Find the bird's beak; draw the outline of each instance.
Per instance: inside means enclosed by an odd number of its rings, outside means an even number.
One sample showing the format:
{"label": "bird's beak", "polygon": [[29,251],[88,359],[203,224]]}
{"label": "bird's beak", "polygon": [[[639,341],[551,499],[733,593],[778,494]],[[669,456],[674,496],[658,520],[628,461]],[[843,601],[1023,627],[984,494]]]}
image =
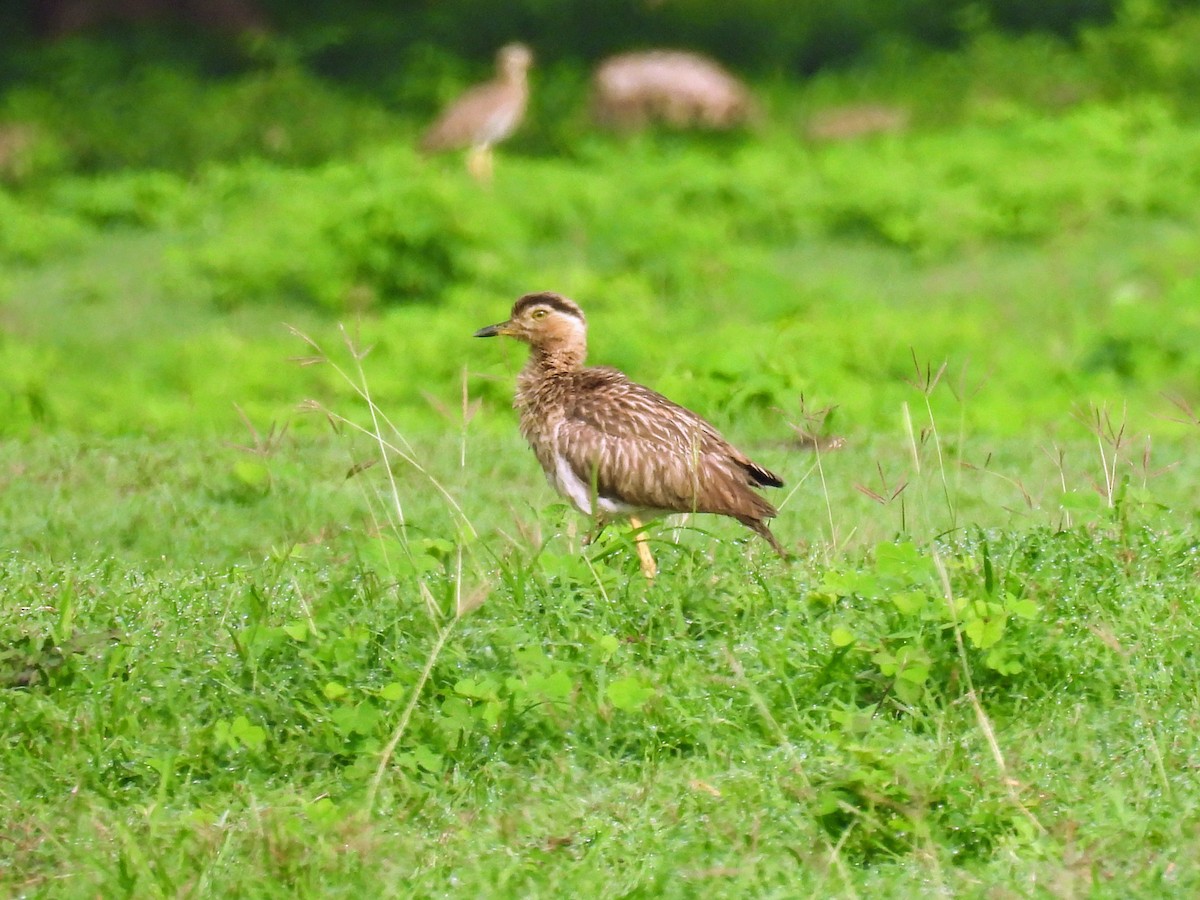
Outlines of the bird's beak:
{"label": "bird's beak", "polygon": [[503,322],[482,328],[475,332],[473,336],[477,338],[492,337],[502,335],[507,335],[511,333],[510,329],[511,323],[510,321]]}

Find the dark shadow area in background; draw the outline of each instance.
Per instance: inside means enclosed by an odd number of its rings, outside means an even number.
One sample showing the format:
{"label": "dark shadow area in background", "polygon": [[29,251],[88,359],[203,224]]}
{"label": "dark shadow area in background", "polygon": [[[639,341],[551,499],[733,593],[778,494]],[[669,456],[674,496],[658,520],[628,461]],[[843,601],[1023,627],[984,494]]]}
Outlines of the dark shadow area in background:
{"label": "dark shadow area in background", "polygon": [[[225,0],[22,0],[0,5],[0,32],[6,45],[0,57],[0,78],[6,84],[37,76],[37,49],[82,33],[108,41],[128,61],[159,61],[210,74],[224,74],[261,63],[263,33],[269,44],[284,43],[267,54],[286,53],[315,73],[368,91],[386,90],[399,58],[416,48],[433,45],[468,59],[489,60],[498,46],[517,37],[533,43],[542,63],[593,62],[604,55],[629,48],[662,45],[687,47],[708,53],[751,76],[802,75],[850,63],[880,46],[901,43],[948,49],[983,31],[1048,32],[1069,39],[1081,28],[1111,21],[1121,10],[1122,0],[910,0],[902,3],[871,0],[833,0],[819,4],[753,0],[731,5],[725,0],[556,0],[468,0],[464,2],[331,2],[327,0]],[[1158,4],[1164,12],[1187,5],[1177,0]],[[254,41],[236,33],[247,31],[260,35],[258,53]]]}

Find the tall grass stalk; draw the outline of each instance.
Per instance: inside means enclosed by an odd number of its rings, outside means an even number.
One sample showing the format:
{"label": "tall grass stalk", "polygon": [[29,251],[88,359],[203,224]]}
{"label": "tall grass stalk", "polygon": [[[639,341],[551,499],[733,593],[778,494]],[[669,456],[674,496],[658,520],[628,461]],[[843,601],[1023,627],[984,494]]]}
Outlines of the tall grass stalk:
{"label": "tall grass stalk", "polygon": [[[392,457],[399,459],[421,474],[443,498],[466,535],[473,539],[478,537],[476,529],[458,502],[448,490],[417,458],[416,452],[398,428],[372,399],[362,362],[371,349],[360,349],[346,333],[345,328],[341,328],[347,348],[355,362],[355,375],[351,375],[328,356],[315,341],[297,329],[289,327],[292,332],[316,351],[316,356],[295,359],[301,365],[328,364],[355,392],[367,405],[371,418],[370,429],[329,409],[316,401],[306,401],[301,405],[303,410],[320,412],[326,416],[337,429],[344,427],[368,436],[376,445],[379,455],[377,462],[382,463],[387,471],[389,495],[397,516],[392,523],[403,543],[407,547],[403,506],[390,462]],[[385,426],[389,436],[385,436]]]}
{"label": "tall grass stalk", "polygon": [[932,558],[942,586],[943,596],[948,609],[954,637],[956,650],[969,700],[979,728],[989,749],[1005,792],[1013,806],[1030,822],[1039,833],[1046,834],[1047,830],[1020,799],[1016,789],[1018,783],[1010,774],[1004,754],[1001,749],[991,720],[983,706],[975,686],[970,663],[963,637],[954,594],[945,564],[936,546],[932,546]]}
{"label": "tall grass stalk", "polygon": [[[353,362],[353,372],[348,371],[330,358],[316,341],[294,328],[289,329],[314,350],[316,355],[297,360],[304,365],[323,363],[329,365],[366,405],[370,418],[368,427],[312,401],[305,402],[304,409],[322,411],[338,433],[347,429],[369,436],[377,454],[376,463],[381,464],[386,474],[386,506],[381,517],[376,514],[378,497],[364,486],[363,491],[374,520],[374,533],[379,536],[384,559],[394,584],[400,583],[390,561],[383,535],[386,528],[394,535],[411,559],[412,552],[407,539],[404,506],[395,474],[393,459],[398,459],[420,473],[441,496],[461,529],[459,540],[455,542],[455,558],[453,578],[453,609],[442,610],[424,582],[418,584],[426,614],[435,630],[435,636],[416,681],[409,691],[406,703],[387,743],[382,751],[367,790],[365,809],[368,816],[375,811],[378,794],[396,750],[406,733],[429,678],[448,641],[463,618],[481,605],[491,591],[491,584],[484,580],[468,594],[464,594],[464,543],[477,537],[477,531],[456,499],[418,459],[413,447],[373,399],[363,362],[371,348],[360,348],[343,326],[339,326],[345,347]],[[459,464],[465,466],[469,402],[464,371],[463,382],[463,429]]]}
{"label": "tall grass stalk", "polygon": [[[915,349],[911,353],[917,376],[910,383],[921,392],[929,424],[927,429],[921,429],[921,444],[928,438],[932,441],[937,460],[937,471],[942,485],[943,497],[950,520],[950,531],[957,527],[957,514],[946,472],[941,440],[930,398],[945,373],[948,363],[944,361],[935,373],[927,363],[923,370],[917,359]],[[907,433],[911,444],[913,459],[919,470],[919,450],[917,445],[909,408],[906,401],[903,406]]]}
{"label": "tall grass stalk", "polygon": [[[825,559],[826,565],[844,543],[839,537],[824,465],[823,453],[826,447],[836,449],[845,445],[841,438],[829,439],[823,435],[828,418],[834,407],[828,407],[809,413],[803,394],[799,402],[799,416],[803,424],[786,419],[787,423],[802,444],[811,446],[814,456],[814,463],[803,475],[796,479],[782,501],[776,505],[781,512],[815,472],[819,478],[829,531],[829,540],[826,546]],[[844,540],[849,540],[858,529],[854,526]]]}
{"label": "tall grass stalk", "polygon": [[[1039,833],[1046,834],[1046,829],[1021,800],[1016,789],[1017,782],[1011,777],[1005,756],[1001,749],[991,720],[984,708],[975,686],[972,669],[964,640],[954,593],[946,566],[935,539],[929,541],[931,555],[941,586],[943,599],[946,604],[967,697],[975,716],[978,727],[988,747],[1009,802],[1030,822]],[[946,368],[944,363],[935,375],[927,367],[923,375],[919,365],[917,386],[923,393],[929,424],[922,432],[922,437],[932,440],[936,454],[937,470],[947,510],[951,518],[951,531],[956,527],[955,506],[946,472],[937,423],[929,398]],[[908,405],[904,403],[903,412],[913,460],[919,463],[920,455]]]}
{"label": "tall grass stalk", "polygon": [[1127,445],[1126,432],[1127,410],[1123,405],[1119,420],[1115,421],[1107,405],[1090,407],[1088,417],[1083,420],[1092,432],[1096,440],[1099,453],[1103,481],[1101,493],[1109,509],[1114,509],[1116,501],[1117,470],[1121,454]]}
{"label": "tall grass stalk", "polygon": [[375,772],[369,785],[365,807],[367,814],[374,812],[379,789],[396,749],[406,733],[413,714],[434,667],[450,637],[461,620],[484,602],[491,589],[491,585],[485,582],[464,598],[462,591],[463,549],[460,543],[456,551],[455,574],[455,599],[453,611],[444,621],[438,622],[440,609],[425,585],[421,586],[427,612],[436,627],[436,637],[427,654],[424,666],[411,690],[406,704],[388,742],[381,753]]}

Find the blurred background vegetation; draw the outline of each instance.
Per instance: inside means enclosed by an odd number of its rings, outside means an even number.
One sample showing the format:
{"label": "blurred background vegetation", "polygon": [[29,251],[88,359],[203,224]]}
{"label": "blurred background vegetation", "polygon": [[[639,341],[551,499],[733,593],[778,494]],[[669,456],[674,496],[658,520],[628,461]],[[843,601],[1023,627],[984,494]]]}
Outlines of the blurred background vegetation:
{"label": "blurred background vegetation", "polygon": [[[724,4],[715,0],[320,3],[271,0],[21,0],[0,9],[0,292],[0,385],[11,432],[69,423],[103,431],[238,423],[232,403],[271,419],[287,417],[298,390],[333,391],[279,367],[281,319],[318,329],[366,313],[380,341],[390,336],[422,373],[388,372],[385,396],[427,416],[426,390],[453,396],[467,351],[445,352],[526,289],[553,288],[577,295],[597,318],[597,353],[708,409],[764,412],[819,390],[867,429],[889,420],[914,360],[969,359],[992,377],[997,409],[977,401],[973,426],[1006,433],[1062,419],[1064,407],[1121,392],[1150,417],[1163,390],[1194,403],[1200,391],[1200,321],[1187,309],[1200,289],[1193,233],[1200,202],[1200,9],[1174,0],[1021,0]],[[734,133],[605,135],[588,117],[588,75],[597,60],[621,50],[668,45],[705,51],[746,79],[764,111],[758,122]],[[513,38],[529,43],[537,55],[528,121],[503,148],[491,190],[471,182],[456,159],[422,158],[413,146],[442,104],[491,72],[494,49]],[[692,369],[663,358],[649,334],[665,320],[694,339]],[[854,110],[884,109],[895,126],[856,133]],[[205,364],[236,355],[244,383]],[[474,389],[501,403],[507,390],[484,378]],[[1019,415],[1004,406],[1016,392],[1025,396]],[[1009,340],[988,340],[1000,322]]]}
{"label": "blurred background vegetation", "polygon": [[852,80],[863,94],[917,98],[917,121],[946,121],[962,110],[965,94],[980,84],[1049,107],[1152,90],[1192,113],[1200,102],[1200,59],[1192,50],[1200,36],[1200,11],[1182,0],[912,0],[902,3],[855,0],[792,4],[761,0],[730,6],[717,0],[564,0],[324,3],[275,0],[16,0],[0,9],[0,124],[0,177],[10,185],[57,171],[100,171],[131,166],[190,172],[206,162],[255,156],[311,164],[404,130],[407,117],[426,118],[471,74],[487,71],[495,48],[517,38],[532,44],[539,60],[538,108],[523,143],[530,152],[559,152],[571,148],[587,123],[576,109],[587,71],[601,57],[633,47],[678,46],[706,52],[752,80],[789,113],[787,89],[830,82]]}

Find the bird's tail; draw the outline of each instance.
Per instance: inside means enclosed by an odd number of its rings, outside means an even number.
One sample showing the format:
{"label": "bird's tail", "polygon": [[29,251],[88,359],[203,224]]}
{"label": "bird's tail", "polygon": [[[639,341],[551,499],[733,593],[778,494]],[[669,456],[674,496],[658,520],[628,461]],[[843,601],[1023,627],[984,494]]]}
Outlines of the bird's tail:
{"label": "bird's tail", "polygon": [[766,540],[780,557],[787,561],[788,556],[779,542],[769,528],[764,519],[745,516],[737,516],[738,520]]}

